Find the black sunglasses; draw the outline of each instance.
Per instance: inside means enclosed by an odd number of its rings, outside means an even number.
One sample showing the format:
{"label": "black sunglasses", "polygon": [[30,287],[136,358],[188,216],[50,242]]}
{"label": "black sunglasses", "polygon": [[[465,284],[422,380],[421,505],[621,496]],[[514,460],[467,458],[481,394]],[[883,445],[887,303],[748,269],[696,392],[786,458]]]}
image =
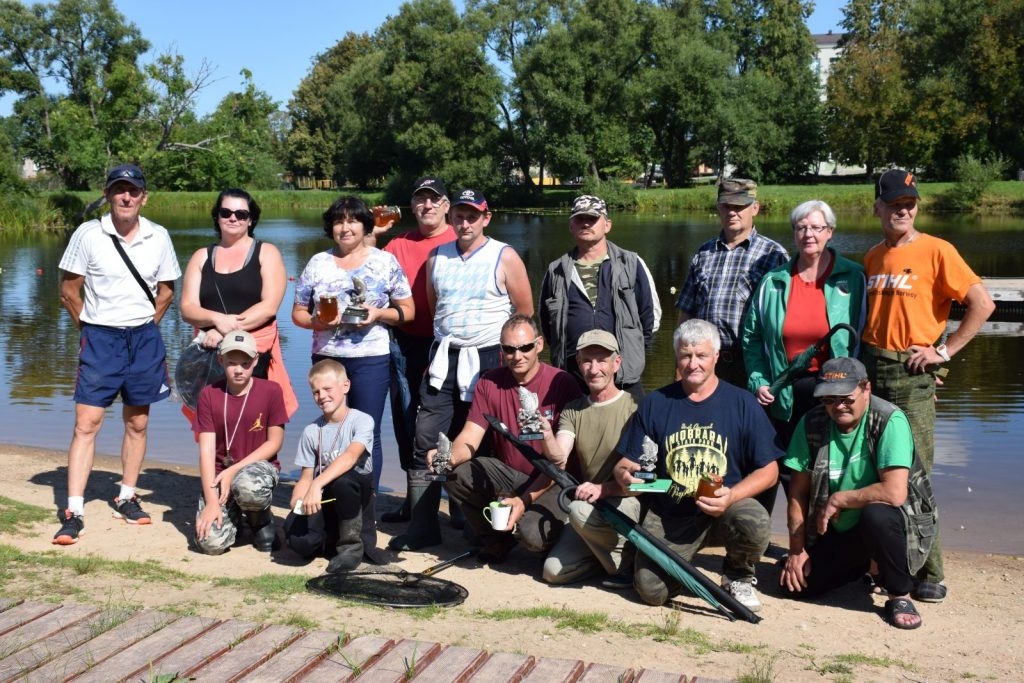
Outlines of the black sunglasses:
{"label": "black sunglasses", "polygon": [[518,346],[501,344],[500,347],[503,353],[507,355],[512,355],[517,352],[528,353],[534,349],[539,339],[535,339],[534,341]]}
{"label": "black sunglasses", "polygon": [[229,219],[233,214],[239,221],[244,221],[250,219],[250,211],[246,210],[237,210],[233,211],[226,208],[219,208],[218,213],[219,217],[223,219]]}
{"label": "black sunglasses", "polygon": [[120,178],[126,178],[140,180],[144,179],[144,176],[138,171],[131,169],[122,169],[108,174],[108,182]]}

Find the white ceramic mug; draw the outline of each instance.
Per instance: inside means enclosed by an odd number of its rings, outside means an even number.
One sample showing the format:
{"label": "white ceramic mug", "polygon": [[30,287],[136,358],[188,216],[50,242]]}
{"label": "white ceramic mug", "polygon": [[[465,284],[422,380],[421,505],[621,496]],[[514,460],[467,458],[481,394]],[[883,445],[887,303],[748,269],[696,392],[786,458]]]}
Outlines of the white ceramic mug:
{"label": "white ceramic mug", "polygon": [[492,529],[499,531],[506,531],[508,526],[511,510],[510,505],[494,501],[482,511],[485,518],[491,525]]}

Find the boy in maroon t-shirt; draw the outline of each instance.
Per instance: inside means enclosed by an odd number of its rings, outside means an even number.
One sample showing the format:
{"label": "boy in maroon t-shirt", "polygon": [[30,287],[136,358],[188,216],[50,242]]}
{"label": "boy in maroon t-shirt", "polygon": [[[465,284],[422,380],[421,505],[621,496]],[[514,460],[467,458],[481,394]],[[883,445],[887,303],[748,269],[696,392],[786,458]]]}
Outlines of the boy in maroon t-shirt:
{"label": "boy in maroon t-shirt", "polygon": [[199,455],[202,486],[196,517],[195,547],[204,554],[221,554],[234,544],[243,513],[253,533],[253,545],[260,552],[270,552],[276,538],[270,506],[280,467],[276,456],[283,442],[284,426],[288,419],[281,388],[277,383],[253,377],[257,354],[255,339],[247,332],[239,330],[228,333],[220,345],[218,359],[225,371],[225,380],[205,387],[200,394],[196,410],[199,435]]}

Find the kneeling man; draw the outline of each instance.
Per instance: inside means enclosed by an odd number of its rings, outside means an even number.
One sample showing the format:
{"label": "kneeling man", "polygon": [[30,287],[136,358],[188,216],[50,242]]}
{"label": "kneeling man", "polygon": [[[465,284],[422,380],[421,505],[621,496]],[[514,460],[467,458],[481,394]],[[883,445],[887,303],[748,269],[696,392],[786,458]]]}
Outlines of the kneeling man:
{"label": "kneeling man", "polygon": [[[718,378],[715,372],[722,340],[716,325],[693,317],[679,326],[672,337],[679,380],[646,395],[616,448],[623,456],[615,467],[616,480],[624,487],[640,481],[631,475],[639,469],[645,436],[657,445],[657,477],[672,479],[667,492],[642,494],[651,498],[652,515],[648,515],[643,526],[663,539],[688,562],[703,546],[725,546],[722,586],[751,611],[762,609],[755,588],[755,565],[770,541],[770,517],[754,496],[777,484],[779,459],[783,454],[774,442],[775,432],[767,416],[752,394]],[[683,585],[645,555],[637,553],[633,585],[643,602],[660,606],[683,590]],[[724,485],[711,496],[693,497],[700,479],[706,475],[721,475]]]}
{"label": "kneeling man", "polygon": [[936,510],[929,480],[915,452],[910,426],[904,413],[894,405],[871,394],[871,387],[865,367],[857,359],[837,358],[824,363],[813,395],[823,403],[806,414],[798,425],[783,464],[793,470],[789,492],[788,517],[790,552],[779,582],[791,597],[811,597],[860,578],[874,562],[877,566],[876,582],[891,596],[885,605],[887,623],[899,629],[915,629],[923,623],[910,598],[914,574],[927,559],[935,530]]}

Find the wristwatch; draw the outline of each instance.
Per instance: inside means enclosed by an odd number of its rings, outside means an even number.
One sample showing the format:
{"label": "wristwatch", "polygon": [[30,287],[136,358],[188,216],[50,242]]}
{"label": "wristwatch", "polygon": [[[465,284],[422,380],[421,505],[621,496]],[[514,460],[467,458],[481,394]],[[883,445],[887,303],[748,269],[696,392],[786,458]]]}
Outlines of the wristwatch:
{"label": "wristwatch", "polygon": [[934,348],[938,354],[943,360],[944,362],[948,362],[952,359],[947,349],[946,344],[942,344]]}

